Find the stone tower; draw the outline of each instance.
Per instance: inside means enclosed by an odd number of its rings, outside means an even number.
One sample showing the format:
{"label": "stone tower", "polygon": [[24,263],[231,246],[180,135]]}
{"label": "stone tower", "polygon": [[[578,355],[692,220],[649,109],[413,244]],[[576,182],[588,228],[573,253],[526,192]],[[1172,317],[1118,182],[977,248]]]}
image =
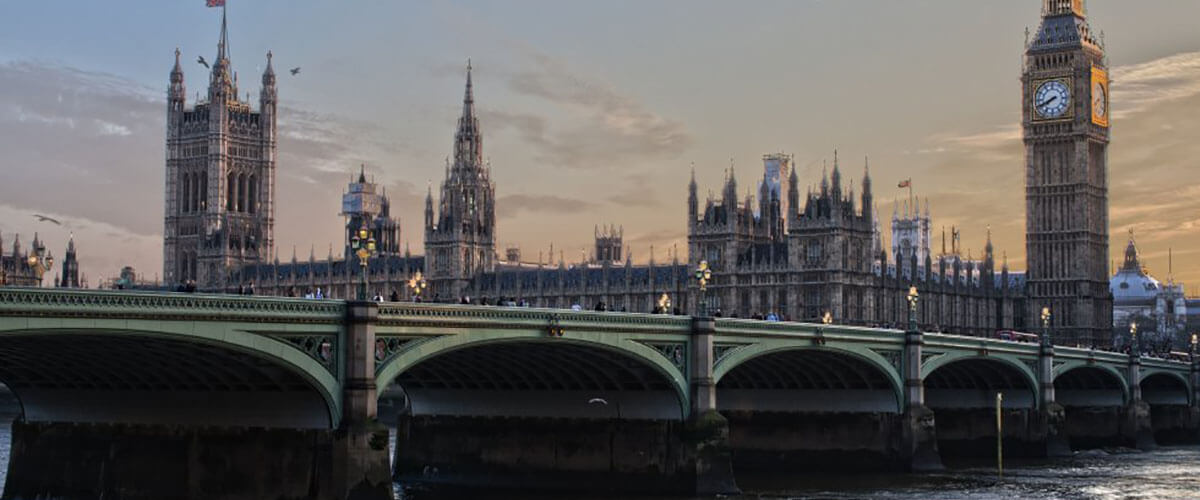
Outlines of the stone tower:
{"label": "stone tower", "polygon": [[[871,206],[873,202],[869,172],[864,164],[862,202],[857,204],[852,192],[843,191],[840,168],[835,150],[832,176],[823,176],[819,191],[809,191],[807,197],[788,214],[788,245],[789,267],[797,271],[799,286],[788,314],[793,318],[814,321],[828,311],[836,322],[872,318],[876,298],[870,291],[875,279],[873,272],[873,255],[876,224]],[[798,197],[798,179],[794,175],[789,181],[789,197]]]}
{"label": "stone tower", "polygon": [[62,271],[61,278],[58,283],[58,286],[68,288],[80,288],[79,269],[73,235],[69,239],[68,244],[62,264]]}
{"label": "stone tower", "polygon": [[462,295],[472,277],[478,273],[492,271],[496,262],[494,184],[490,177],[490,165],[484,164],[482,152],[482,135],[474,107],[471,67],[468,62],[462,115],[459,120],[455,140],[453,161],[447,164],[445,178],[440,187],[440,196],[435,214],[432,190],[427,194],[425,220],[426,274],[432,293],[444,300],[456,299]]}
{"label": "stone tower", "polygon": [[1028,264],[1028,318],[1038,318],[1042,307],[1051,307],[1053,335],[1060,344],[1107,345],[1111,334],[1112,302],[1107,273],[1108,251],[1107,147],[1109,140],[1108,78],[1104,49],[1088,25],[1082,0],[1044,0],[1041,25],[1034,38],[1027,43],[1022,80],[1023,92],[1023,132],[1026,154],[1026,241]]}
{"label": "stone tower", "polygon": [[194,281],[200,289],[217,290],[225,288],[229,270],[246,264],[266,263],[273,252],[274,192],[276,159],[276,79],[269,52],[259,95],[259,110],[252,110],[248,93],[245,100],[239,99],[237,74],[231,70],[225,17],[223,13],[217,55],[213,61],[206,98],[188,108],[179,50],[170,76],[167,117],[164,249],[164,283],[170,285]]}

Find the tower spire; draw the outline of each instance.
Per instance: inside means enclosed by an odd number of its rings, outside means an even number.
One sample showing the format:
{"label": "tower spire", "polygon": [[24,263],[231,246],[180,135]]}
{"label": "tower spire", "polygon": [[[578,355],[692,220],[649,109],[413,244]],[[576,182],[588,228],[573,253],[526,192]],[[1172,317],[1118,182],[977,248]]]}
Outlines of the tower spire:
{"label": "tower spire", "polygon": [[227,48],[228,44],[227,39],[227,32],[226,11],[224,5],[222,8],[222,15],[220,39],[218,46],[218,52],[217,59],[220,60],[227,58]]}

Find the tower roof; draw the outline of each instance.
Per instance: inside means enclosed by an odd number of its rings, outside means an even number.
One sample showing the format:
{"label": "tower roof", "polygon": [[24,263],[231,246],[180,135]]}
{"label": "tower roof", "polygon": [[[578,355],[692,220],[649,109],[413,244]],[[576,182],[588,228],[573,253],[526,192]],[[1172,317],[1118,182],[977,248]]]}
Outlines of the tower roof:
{"label": "tower roof", "polygon": [[1028,47],[1030,52],[1046,51],[1083,46],[1099,47],[1087,22],[1083,5],[1083,0],[1045,0],[1043,8],[1043,19],[1035,37]]}

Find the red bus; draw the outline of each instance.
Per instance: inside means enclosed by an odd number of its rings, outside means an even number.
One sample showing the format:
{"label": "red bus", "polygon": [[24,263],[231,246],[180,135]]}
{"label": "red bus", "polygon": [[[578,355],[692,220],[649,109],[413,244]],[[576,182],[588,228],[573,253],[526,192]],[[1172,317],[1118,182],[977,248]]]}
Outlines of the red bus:
{"label": "red bus", "polygon": [[1015,331],[1013,330],[997,330],[995,338],[1008,341],[1028,343],[1037,343],[1040,337],[1036,334]]}

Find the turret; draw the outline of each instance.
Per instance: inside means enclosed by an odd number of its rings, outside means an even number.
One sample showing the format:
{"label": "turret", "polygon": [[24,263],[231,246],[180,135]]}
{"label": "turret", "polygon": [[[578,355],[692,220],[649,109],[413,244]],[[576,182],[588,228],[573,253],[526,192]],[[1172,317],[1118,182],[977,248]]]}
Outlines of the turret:
{"label": "turret", "polygon": [[722,202],[725,205],[728,212],[736,211],[737,203],[737,198],[736,189],[737,185],[733,165],[731,164],[726,184],[724,188]]}
{"label": "turret", "polygon": [[237,98],[227,50],[227,27],[226,18],[223,11],[222,15],[221,32],[218,47],[217,57],[212,64],[212,69],[210,78],[209,95],[210,102],[215,104],[224,102],[228,99]]}
{"label": "turret", "polygon": [[186,91],[184,81],[184,76],[180,61],[181,51],[176,47],[174,65],[170,73],[170,84],[168,94],[168,100],[169,104],[168,108],[170,117],[179,115],[183,112],[186,98]]}
{"label": "turret", "polygon": [[433,231],[434,227],[434,210],[431,184],[427,190],[427,196],[425,202],[425,227],[427,235]]}
{"label": "turret", "polygon": [[798,187],[798,178],[797,169],[793,168],[790,173],[788,181],[788,213],[784,215],[786,221],[790,221],[795,217],[795,213],[800,209]]}
{"label": "turret", "polygon": [[864,158],[864,170],[862,182],[862,187],[863,191],[861,197],[863,218],[869,221],[873,219],[872,208],[874,205],[871,187],[871,180],[869,170],[869,158]]}
{"label": "turret", "polygon": [[694,227],[697,222],[698,216],[698,208],[697,185],[695,177],[694,165],[691,172],[691,178],[688,187],[688,223],[689,227]]}
{"label": "turret", "polygon": [[834,163],[831,180],[832,182],[832,196],[835,203],[841,200],[842,193],[841,190],[841,179],[837,149],[834,152]]}

